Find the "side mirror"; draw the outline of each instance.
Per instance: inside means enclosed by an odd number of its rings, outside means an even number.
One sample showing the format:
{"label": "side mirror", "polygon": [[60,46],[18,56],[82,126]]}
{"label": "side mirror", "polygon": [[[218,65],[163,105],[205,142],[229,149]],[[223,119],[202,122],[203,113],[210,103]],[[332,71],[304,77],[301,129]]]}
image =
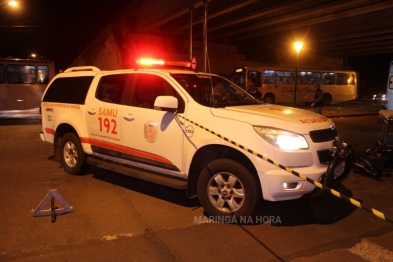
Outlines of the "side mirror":
{"label": "side mirror", "polygon": [[174,112],[178,109],[178,99],[172,96],[158,96],[155,101],[154,104],[154,109],[159,110],[165,111]]}

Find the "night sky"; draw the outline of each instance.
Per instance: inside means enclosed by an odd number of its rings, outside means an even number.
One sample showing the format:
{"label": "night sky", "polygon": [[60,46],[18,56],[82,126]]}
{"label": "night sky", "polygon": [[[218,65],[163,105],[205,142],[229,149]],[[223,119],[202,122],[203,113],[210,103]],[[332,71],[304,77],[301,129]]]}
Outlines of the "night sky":
{"label": "night sky", "polygon": [[[67,0],[63,1],[55,0],[20,0],[17,8],[12,8],[7,5],[8,0],[0,8],[0,57],[9,57],[26,58],[32,53],[36,53],[39,57],[54,60],[57,68],[66,68],[75,57],[94,37],[104,26],[110,22],[114,15],[118,14],[121,10],[131,0],[118,0],[114,1],[102,0]],[[0,0],[1,4],[5,0]]]}
{"label": "night sky", "polygon": [[359,72],[360,84],[359,89],[360,95],[364,94],[375,93],[386,89],[388,77],[390,61],[393,61],[393,53],[388,54],[384,54],[372,55],[357,57],[353,57],[348,59],[348,63],[354,70]]}
{"label": "night sky", "polygon": [[[64,1],[54,0],[20,0],[18,9],[11,9],[6,2],[0,6],[0,57],[9,57],[26,58],[32,53],[36,53],[39,57],[54,60],[56,65],[56,70],[65,69],[102,28],[112,20],[130,0],[118,0],[114,1],[102,0],[68,0]],[[348,57],[348,64],[355,70],[359,72],[361,81],[360,91],[372,89],[380,90],[386,88],[389,61],[393,61],[393,54],[385,54],[381,55],[371,55],[360,57]]]}

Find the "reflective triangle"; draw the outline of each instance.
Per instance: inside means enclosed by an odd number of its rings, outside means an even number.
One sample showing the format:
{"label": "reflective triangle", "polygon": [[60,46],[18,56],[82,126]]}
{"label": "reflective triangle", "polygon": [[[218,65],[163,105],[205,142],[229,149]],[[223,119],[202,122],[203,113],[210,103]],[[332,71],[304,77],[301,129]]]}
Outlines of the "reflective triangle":
{"label": "reflective triangle", "polygon": [[[71,212],[73,211],[73,207],[70,206],[60,195],[57,191],[57,189],[54,189],[49,191],[49,192],[36,209],[31,211],[34,217],[35,216],[43,216],[52,215],[52,209],[53,207],[55,214],[62,214],[66,213]],[[59,209],[57,208],[55,209],[52,205],[51,209],[46,210],[42,210],[48,202],[52,200],[53,197],[55,199],[64,207]]]}

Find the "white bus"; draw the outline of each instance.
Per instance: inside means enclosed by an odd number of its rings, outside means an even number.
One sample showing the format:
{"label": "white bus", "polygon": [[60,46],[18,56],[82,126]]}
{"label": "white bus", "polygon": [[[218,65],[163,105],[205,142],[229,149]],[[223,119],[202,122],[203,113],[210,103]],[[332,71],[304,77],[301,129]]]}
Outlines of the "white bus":
{"label": "white bus", "polygon": [[49,60],[27,59],[5,58],[0,58],[0,117],[16,117],[34,114],[32,115],[39,114],[40,101],[43,93],[48,83],[55,76],[55,71],[54,62]]}
{"label": "white bus", "polygon": [[[314,84],[319,82],[324,93],[324,104],[329,105],[332,101],[335,102],[347,101],[356,99],[358,94],[358,75],[356,71],[342,70],[306,69],[299,69],[297,78],[296,101],[300,103],[311,104],[314,98]],[[294,103],[295,77],[295,69],[276,66],[250,66],[246,67],[233,68],[231,76],[231,80],[245,89],[248,78],[253,77],[256,81],[256,86],[262,92],[264,101],[268,103]]]}

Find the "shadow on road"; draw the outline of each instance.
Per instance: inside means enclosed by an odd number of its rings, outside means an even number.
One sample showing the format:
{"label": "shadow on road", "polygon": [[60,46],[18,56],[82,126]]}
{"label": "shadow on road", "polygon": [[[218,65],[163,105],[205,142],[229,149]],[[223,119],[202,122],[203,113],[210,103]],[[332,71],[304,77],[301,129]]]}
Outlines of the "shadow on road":
{"label": "shadow on road", "polygon": [[200,207],[200,204],[198,198],[188,199],[184,190],[178,190],[156,184],[137,179],[124,175],[95,167],[91,167],[89,173],[93,174],[93,178],[113,184],[134,191],[147,195],[179,205],[187,207]]}
{"label": "shadow on road", "polygon": [[[323,191],[320,196],[316,198],[274,202],[264,201],[260,208],[256,212],[254,219],[248,220],[247,225],[256,225],[265,223],[269,223],[275,226],[296,226],[310,224],[332,224],[350,215],[358,207],[356,207],[333,195]],[[140,180],[120,174],[97,168],[92,168],[88,173],[93,174],[93,178],[113,184],[131,190],[163,200],[179,205],[187,207],[201,207],[198,198],[191,199],[187,199],[185,195],[185,191],[181,191]],[[342,194],[351,197],[352,195],[348,189],[342,185],[339,185],[336,190]],[[209,214],[205,213],[203,214],[209,218]],[[248,223],[249,221],[253,221],[253,223]]]}
{"label": "shadow on road", "polygon": [[[296,226],[310,224],[332,224],[350,215],[357,207],[331,194],[324,191],[319,197],[307,199],[301,199],[288,201],[272,202],[265,202],[265,204],[259,211],[259,216],[271,216],[275,218],[276,224],[273,219],[271,223],[274,226]],[[350,191],[343,185],[339,185],[335,190],[346,196],[351,197],[352,195]]]}

